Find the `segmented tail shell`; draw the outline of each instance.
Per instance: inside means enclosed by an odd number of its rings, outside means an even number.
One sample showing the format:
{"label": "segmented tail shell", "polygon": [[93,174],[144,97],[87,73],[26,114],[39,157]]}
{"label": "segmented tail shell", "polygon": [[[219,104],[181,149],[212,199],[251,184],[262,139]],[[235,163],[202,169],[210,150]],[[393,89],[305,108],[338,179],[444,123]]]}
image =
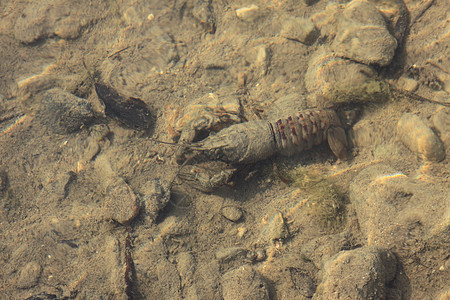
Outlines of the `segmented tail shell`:
{"label": "segmented tail shell", "polygon": [[277,149],[280,154],[289,156],[311,148],[316,145],[318,145],[327,140],[327,131],[331,126],[336,127],[341,127],[341,124],[337,115],[333,110],[306,110],[272,122],[270,122],[273,128]]}

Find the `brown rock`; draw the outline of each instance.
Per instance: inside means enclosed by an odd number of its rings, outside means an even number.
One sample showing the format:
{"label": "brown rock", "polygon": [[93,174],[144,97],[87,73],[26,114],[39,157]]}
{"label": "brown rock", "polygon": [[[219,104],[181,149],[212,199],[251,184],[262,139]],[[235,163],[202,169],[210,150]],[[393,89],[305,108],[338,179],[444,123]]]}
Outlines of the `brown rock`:
{"label": "brown rock", "polygon": [[222,208],[222,215],[227,219],[233,222],[236,222],[240,220],[242,216],[242,210],[237,207],[231,206],[227,206]]}
{"label": "brown rock", "polygon": [[420,155],[424,160],[433,161],[442,161],[445,157],[445,151],[442,143],[433,131],[427,126],[423,120],[416,115],[408,113],[401,117],[397,125],[397,134],[401,141],[412,151]]}
{"label": "brown rock", "polygon": [[366,64],[378,64],[382,66],[388,65],[391,61],[397,47],[397,41],[389,32],[386,26],[386,23],[382,15],[377,9],[374,4],[364,0],[355,0],[350,2],[342,14],[339,21],[337,34],[332,46],[337,55],[348,58]]}
{"label": "brown rock", "polygon": [[118,222],[121,224],[126,224],[133,220],[139,214],[140,206],[137,197],[129,185],[113,171],[109,161],[105,156],[99,156],[95,162],[96,173],[100,182],[100,187],[102,188],[102,192],[105,194],[102,205],[105,212],[105,216]]}
{"label": "brown rock", "polygon": [[448,152],[450,149],[450,108],[443,108],[439,110],[434,114],[432,119],[434,127],[438,132],[440,136],[441,141],[443,142],[444,147]]}
{"label": "brown rock", "polygon": [[117,179],[111,183],[111,184],[107,189],[107,194],[103,202],[103,206],[107,217],[112,219],[122,224],[126,224],[133,220],[137,216],[139,212],[139,204],[136,196],[133,191],[125,181],[117,176]]}
{"label": "brown rock", "polygon": [[375,72],[370,66],[339,57],[332,53],[326,46],[316,52],[310,59],[307,71],[305,75],[305,85],[307,89],[311,94],[312,100],[311,106],[331,107],[345,103],[361,103],[372,102],[377,103],[386,101],[390,97],[389,86],[384,82],[373,79]]}
{"label": "brown rock", "polygon": [[324,263],[323,272],[323,279],[317,290],[318,299],[341,299],[340,296],[345,296],[346,299],[385,299],[387,294],[386,285],[394,279],[397,267],[397,261],[395,256],[389,251],[379,247],[369,246],[349,251],[342,251],[330,260]]}
{"label": "brown rock", "polygon": [[349,194],[349,199],[355,209],[362,232],[366,236],[368,244],[382,246],[389,249],[398,245],[417,242],[426,238],[425,232],[430,232],[442,242],[448,239],[450,196],[448,194],[448,188],[436,182],[430,183],[410,178],[385,164],[377,164],[364,169],[355,177],[350,185]]}
{"label": "brown rock", "polygon": [[37,263],[33,261],[26,264],[24,268],[20,271],[20,274],[17,281],[16,286],[23,289],[30,288],[36,285],[38,282],[42,270],[41,266]]}
{"label": "brown rock", "polygon": [[284,22],[283,27],[280,33],[282,37],[300,42],[307,45],[311,45],[315,41],[319,34],[317,29],[312,21],[308,19],[295,17],[288,17]]}
{"label": "brown rock", "polygon": [[228,300],[251,299],[255,300],[264,299],[269,299],[269,295],[267,285],[264,281],[261,275],[256,272],[252,267],[248,265],[244,265],[234,270],[229,271],[223,275],[222,285],[223,291],[223,296],[224,300]]}

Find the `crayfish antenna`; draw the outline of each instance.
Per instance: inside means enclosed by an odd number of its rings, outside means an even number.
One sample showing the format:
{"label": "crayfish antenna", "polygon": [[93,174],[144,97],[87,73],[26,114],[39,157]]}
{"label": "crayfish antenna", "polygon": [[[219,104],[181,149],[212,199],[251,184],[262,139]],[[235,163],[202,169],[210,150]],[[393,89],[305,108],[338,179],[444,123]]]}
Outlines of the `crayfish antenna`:
{"label": "crayfish antenna", "polygon": [[177,177],[179,177],[180,172],[183,167],[191,161],[194,157],[195,156],[190,156],[180,165],[177,171],[172,179],[169,183],[168,187],[168,191],[169,189],[170,191],[173,186]]}

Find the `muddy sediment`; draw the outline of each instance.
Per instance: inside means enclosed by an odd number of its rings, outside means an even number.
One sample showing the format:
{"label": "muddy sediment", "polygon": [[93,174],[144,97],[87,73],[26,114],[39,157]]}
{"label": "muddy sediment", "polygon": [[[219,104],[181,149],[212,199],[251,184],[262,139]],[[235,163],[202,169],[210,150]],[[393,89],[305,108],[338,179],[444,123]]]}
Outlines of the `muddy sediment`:
{"label": "muddy sediment", "polygon": [[[0,5],[0,240],[0,298],[18,299],[248,299],[445,299],[449,296],[450,160],[449,125],[450,62],[448,52],[449,41],[445,1],[341,1],[169,1],[77,1],[60,0],[35,2],[3,1]],[[179,139],[184,143],[199,141],[237,123],[286,117],[309,108],[332,109],[347,117],[346,130],[347,161],[336,159],[326,142],[290,157],[274,156],[246,166],[218,162],[197,164],[195,173],[181,173],[177,158],[183,147],[171,145]],[[195,180],[216,179],[203,184],[203,191],[195,188]],[[96,86],[109,93],[96,93]],[[224,179],[228,185],[216,187]],[[407,97],[413,92],[422,97]]]}

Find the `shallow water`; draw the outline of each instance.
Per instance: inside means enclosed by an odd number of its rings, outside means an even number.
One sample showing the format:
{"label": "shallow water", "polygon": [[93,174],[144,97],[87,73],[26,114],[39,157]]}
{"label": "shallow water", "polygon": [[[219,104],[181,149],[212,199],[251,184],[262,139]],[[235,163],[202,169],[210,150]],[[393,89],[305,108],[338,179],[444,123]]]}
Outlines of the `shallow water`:
{"label": "shallow water", "polygon": [[[445,1],[328,2],[324,1],[146,1],[44,1],[3,1],[0,6],[0,168],[0,299],[269,299],[340,298],[445,299],[449,296],[449,157],[449,28]],[[201,182],[209,189],[207,193],[180,179],[176,140],[180,137],[186,142],[201,140],[239,122],[290,120],[282,133],[308,148],[317,129],[321,144],[287,158],[277,154],[245,166],[215,161],[189,160],[187,178],[196,180],[226,173],[226,185],[215,187],[215,180]],[[318,107],[337,111],[346,134],[348,161],[336,160],[328,144],[343,142],[342,136],[330,136],[327,120],[295,119],[299,112]],[[276,139],[263,131],[250,142]],[[107,95],[97,95],[94,85],[106,87]],[[243,137],[235,152],[245,146]],[[305,135],[298,139],[292,128]],[[410,92],[423,98],[407,97]]]}

